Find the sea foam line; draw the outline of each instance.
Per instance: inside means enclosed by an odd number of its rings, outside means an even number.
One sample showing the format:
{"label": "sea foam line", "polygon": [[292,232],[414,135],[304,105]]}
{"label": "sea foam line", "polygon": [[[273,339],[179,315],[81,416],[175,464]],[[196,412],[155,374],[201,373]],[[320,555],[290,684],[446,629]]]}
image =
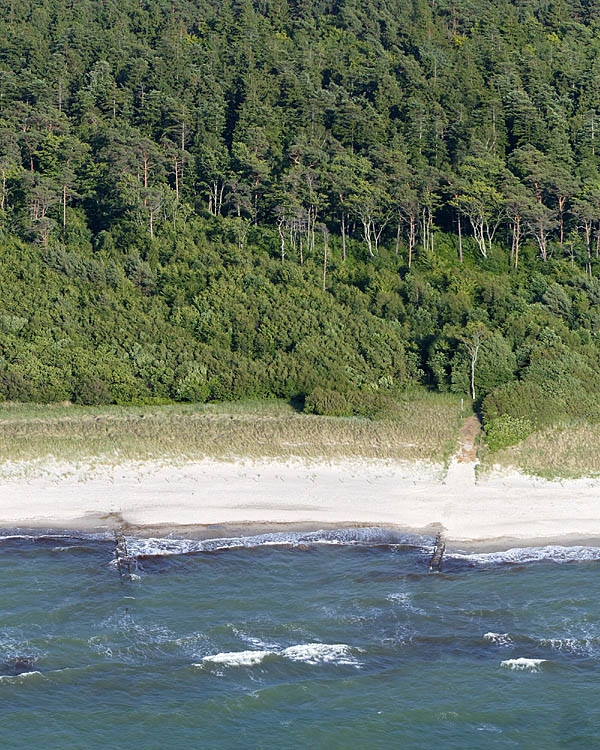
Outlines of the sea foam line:
{"label": "sea foam line", "polygon": [[462,553],[458,552],[448,553],[447,557],[483,564],[514,563],[526,563],[546,560],[555,562],[600,561],[600,547],[548,545],[540,547],[534,547],[512,548],[504,551],[484,553]]}
{"label": "sea foam line", "polygon": [[[129,551],[132,556],[145,557],[180,555],[192,553],[274,546],[296,547],[301,545],[390,546],[409,546],[427,553],[432,549],[433,537],[424,535],[404,533],[380,527],[345,528],[310,532],[275,532],[249,536],[216,538],[200,540],[165,537],[143,538],[132,536],[126,538]],[[504,551],[471,553],[447,551],[446,558],[484,565],[509,563],[522,564],[541,561],[568,562],[600,561],[600,547],[576,545],[571,546],[547,545],[539,547],[516,547]],[[113,537],[107,532],[95,534],[26,534],[0,533],[0,542],[21,539],[53,539],[67,542],[88,541],[110,541]]]}
{"label": "sea foam line", "polygon": [[377,527],[364,527],[366,528],[348,529],[322,530],[311,532],[276,532],[250,536],[217,538],[205,540],[194,540],[171,538],[149,538],[127,537],[129,553],[134,556],[159,556],[174,555],[242,548],[252,548],[264,546],[293,546],[322,544],[327,545],[400,545],[421,546],[431,541],[429,537],[412,534],[405,534]]}
{"label": "sea foam line", "polygon": [[223,666],[234,667],[242,666],[246,667],[255,666],[263,662],[269,656],[284,658],[296,662],[302,662],[310,665],[331,664],[360,667],[360,662],[352,655],[350,646],[343,644],[333,644],[311,643],[294,645],[278,651],[268,650],[248,650],[236,652],[224,652],[203,657],[202,662],[193,664],[193,666],[202,668],[208,664],[215,664]]}

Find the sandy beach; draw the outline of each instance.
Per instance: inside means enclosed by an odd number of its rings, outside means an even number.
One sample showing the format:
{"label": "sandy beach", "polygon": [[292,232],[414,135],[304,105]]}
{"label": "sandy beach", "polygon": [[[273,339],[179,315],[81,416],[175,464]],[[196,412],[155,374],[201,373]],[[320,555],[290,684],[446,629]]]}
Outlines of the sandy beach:
{"label": "sandy beach", "polygon": [[41,462],[36,465],[5,465],[0,483],[0,526],[6,528],[111,528],[121,524],[140,533],[194,530],[206,537],[246,533],[252,529],[311,529],[366,525],[378,525],[418,532],[442,530],[449,543],[470,543],[490,547],[508,544],[575,543],[600,537],[600,478],[550,482],[518,474],[492,475],[477,482],[474,462],[454,457],[447,471],[441,465],[384,461],[287,462],[241,460],[237,462],[205,460],[177,465],[156,462],[132,463],[111,466]]}

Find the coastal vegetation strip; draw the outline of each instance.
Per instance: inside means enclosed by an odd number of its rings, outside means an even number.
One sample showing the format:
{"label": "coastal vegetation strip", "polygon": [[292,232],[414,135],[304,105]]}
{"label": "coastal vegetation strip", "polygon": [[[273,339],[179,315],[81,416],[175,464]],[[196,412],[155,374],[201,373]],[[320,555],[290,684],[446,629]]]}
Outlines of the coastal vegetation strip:
{"label": "coastal vegetation strip", "polygon": [[300,413],[291,405],[281,400],[195,405],[81,407],[64,405],[4,404],[0,409],[0,462],[27,461],[56,457],[66,461],[93,458],[110,463],[132,460],[157,460],[168,458],[180,460],[254,458],[330,460],[352,458],[444,462],[456,448],[461,412],[460,399],[453,395],[424,393],[397,404],[392,416],[380,419],[325,417]]}
{"label": "coastal vegetation strip", "polygon": [[484,476],[495,470],[507,471],[516,469],[526,474],[552,479],[565,479],[600,476],[600,454],[598,450],[600,443],[600,425],[582,421],[554,425],[534,433],[516,445],[493,452],[484,447],[479,453],[481,462],[479,469],[480,476]]}

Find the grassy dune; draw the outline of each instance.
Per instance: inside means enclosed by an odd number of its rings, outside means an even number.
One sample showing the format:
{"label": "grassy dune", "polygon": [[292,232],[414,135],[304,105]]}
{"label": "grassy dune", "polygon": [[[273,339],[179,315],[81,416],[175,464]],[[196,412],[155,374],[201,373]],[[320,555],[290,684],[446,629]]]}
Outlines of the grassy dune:
{"label": "grassy dune", "polygon": [[515,468],[525,473],[548,478],[573,478],[600,475],[600,425],[585,423],[573,423],[554,426],[534,433],[517,445],[493,453],[484,448],[480,452],[480,471],[484,473],[496,466],[506,469]]}
{"label": "grassy dune", "polygon": [[206,457],[229,459],[237,457],[286,459],[291,458],[318,459],[371,458],[444,461],[455,450],[461,413],[459,399],[453,396],[422,393],[402,403],[392,417],[380,419],[318,417],[299,413],[288,403],[281,401],[258,401],[222,404],[137,407],[78,407],[70,405],[0,404],[0,462],[53,458],[71,461],[90,458],[110,463],[129,460],[160,459],[191,460]]}

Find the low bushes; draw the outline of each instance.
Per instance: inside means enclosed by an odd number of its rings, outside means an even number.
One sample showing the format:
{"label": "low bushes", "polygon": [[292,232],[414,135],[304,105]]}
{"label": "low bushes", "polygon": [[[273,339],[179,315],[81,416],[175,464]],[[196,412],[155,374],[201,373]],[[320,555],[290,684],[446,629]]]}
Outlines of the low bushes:
{"label": "low bushes", "polygon": [[492,420],[485,425],[485,432],[488,446],[493,451],[508,447],[516,444],[530,435],[533,430],[533,426],[530,420],[525,418],[513,417],[509,415],[503,415]]}

